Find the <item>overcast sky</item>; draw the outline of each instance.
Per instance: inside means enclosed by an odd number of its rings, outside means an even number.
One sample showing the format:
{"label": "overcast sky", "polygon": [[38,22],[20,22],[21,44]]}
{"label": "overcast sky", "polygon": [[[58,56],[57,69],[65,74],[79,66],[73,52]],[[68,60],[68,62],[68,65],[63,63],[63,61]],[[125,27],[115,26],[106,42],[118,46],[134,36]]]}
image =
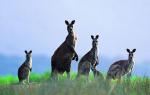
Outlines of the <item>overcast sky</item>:
{"label": "overcast sky", "polygon": [[78,38],[76,46],[77,51],[81,56],[87,52],[91,47],[91,40],[90,36],[91,34],[95,35],[98,34],[100,35],[99,42],[99,51],[101,56],[106,56],[112,58],[119,57],[123,58],[127,58],[127,54],[125,50],[127,48],[136,48],[137,50],[135,58],[138,61],[145,61],[150,60],[150,1],[148,0],[0,0],[0,53],[7,55],[24,55],[23,51],[26,49],[32,49],[34,54],[40,54],[48,56],[51,56],[54,51],[64,40],[68,32],[65,25],[64,20],[76,20],[75,26],[74,28]]}

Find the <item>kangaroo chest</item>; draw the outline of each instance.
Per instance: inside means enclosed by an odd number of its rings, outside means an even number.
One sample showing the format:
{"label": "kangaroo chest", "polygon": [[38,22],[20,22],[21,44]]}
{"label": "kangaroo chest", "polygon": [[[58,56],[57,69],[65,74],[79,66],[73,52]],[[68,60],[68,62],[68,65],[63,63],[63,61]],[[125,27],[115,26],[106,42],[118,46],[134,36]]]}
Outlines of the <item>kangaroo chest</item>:
{"label": "kangaroo chest", "polygon": [[31,70],[32,66],[32,60],[28,61],[27,61],[23,64],[25,64],[25,66],[29,67]]}
{"label": "kangaroo chest", "polygon": [[134,63],[132,60],[130,63],[129,61],[127,65],[126,66],[126,72],[130,72],[132,70]]}
{"label": "kangaroo chest", "polygon": [[95,51],[91,51],[91,56],[95,61],[97,58],[97,50],[93,50]]}
{"label": "kangaroo chest", "polygon": [[94,62],[97,60],[97,53],[95,52],[90,52],[87,56],[86,60],[87,60],[93,63]]}

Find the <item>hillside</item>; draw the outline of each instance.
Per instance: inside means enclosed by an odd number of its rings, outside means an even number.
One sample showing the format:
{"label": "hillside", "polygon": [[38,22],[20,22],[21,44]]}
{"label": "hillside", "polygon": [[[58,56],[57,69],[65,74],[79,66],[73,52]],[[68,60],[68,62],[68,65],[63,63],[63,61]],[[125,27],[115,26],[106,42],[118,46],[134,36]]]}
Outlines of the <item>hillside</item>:
{"label": "hillside", "polygon": [[[24,60],[24,55],[23,57],[15,56],[8,56],[0,55],[0,76],[7,75],[17,75],[17,71],[19,67],[22,63]],[[41,55],[33,55],[33,73],[43,73],[49,71],[50,71],[51,67],[50,66],[50,57],[45,56]],[[149,76],[150,78],[150,67],[149,67],[146,65],[150,63],[150,62],[144,62],[140,63],[136,63],[134,67],[133,73],[135,74],[133,75],[144,76]],[[108,70],[109,66],[113,63],[115,59],[111,59],[103,56],[101,57],[100,58],[100,63],[98,67],[96,68],[99,70],[105,73]],[[70,69],[74,72],[78,71],[77,70],[78,62],[72,61],[72,69]]]}

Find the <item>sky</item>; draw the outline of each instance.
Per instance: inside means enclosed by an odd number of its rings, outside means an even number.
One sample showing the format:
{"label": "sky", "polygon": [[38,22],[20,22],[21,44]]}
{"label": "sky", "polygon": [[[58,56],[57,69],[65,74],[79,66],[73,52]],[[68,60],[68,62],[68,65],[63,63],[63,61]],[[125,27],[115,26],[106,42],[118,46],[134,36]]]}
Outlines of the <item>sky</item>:
{"label": "sky", "polygon": [[18,56],[24,55],[24,49],[28,50],[33,49],[33,54],[38,55],[42,55],[51,56],[57,48],[65,39],[68,33],[64,21],[67,20],[71,21],[72,20],[76,20],[74,27],[74,30],[77,35],[78,41],[77,39],[76,50],[79,55],[83,56],[86,52],[90,50],[91,46],[91,40],[90,36],[99,34],[99,43],[98,47],[100,56],[105,56],[111,58],[127,58],[128,55],[126,51],[126,47],[131,49],[136,48],[137,50],[135,54],[135,60],[139,62],[150,61],[149,56],[150,58],[150,36],[150,1],[148,0],[0,0],[0,54],[11,56],[17,55]]}

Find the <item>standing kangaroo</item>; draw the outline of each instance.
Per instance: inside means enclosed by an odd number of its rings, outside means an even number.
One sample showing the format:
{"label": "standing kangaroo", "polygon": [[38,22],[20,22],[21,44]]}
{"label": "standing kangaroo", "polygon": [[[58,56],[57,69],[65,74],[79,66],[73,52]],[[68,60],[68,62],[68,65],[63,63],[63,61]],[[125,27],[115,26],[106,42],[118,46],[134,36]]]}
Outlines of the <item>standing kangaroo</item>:
{"label": "standing kangaroo", "polygon": [[52,78],[57,78],[58,73],[61,74],[63,74],[66,70],[67,76],[69,79],[70,77],[71,61],[74,60],[78,61],[78,56],[75,50],[75,46],[77,38],[74,31],[73,30],[73,26],[75,22],[75,20],[73,20],[70,24],[66,19],[65,24],[67,25],[68,35],[66,38],[66,39],[54,53],[51,60],[51,66],[52,70],[51,74]]}
{"label": "standing kangaroo", "polygon": [[77,78],[81,77],[80,76],[80,75],[84,75],[88,77],[86,78],[88,78],[90,70],[90,68],[95,68],[98,64],[98,49],[97,48],[99,35],[98,34],[95,38],[92,34],[91,36],[92,42],[92,49],[86,54],[82,57],[78,65],[78,71]]}
{"label": "standing kangaroo", "polygon": [[28,51],[25,51],[26,55],[26,59],[24,63],[19,67],[18,71],[18,75],[19,81],[20,83],[24,83],[25,79],[28,84],[29,82],[30,73],[32,70],[32,54],[31,56],[32,52],[33,51],[26,52]]}
{"label": "standing kangaroo", "polygon": [[127,74],[128,79],[131,75],[134,63],[133,57],[135,56],[133,55],[136,50],[137,49],[133,49],[131,52],[128,48],[127,51],[129,53],[128,60],[121,60],[116,62],[111,65],[107,74],[107,79],[117,79],[115,78],[121,79],[121,77]]}

